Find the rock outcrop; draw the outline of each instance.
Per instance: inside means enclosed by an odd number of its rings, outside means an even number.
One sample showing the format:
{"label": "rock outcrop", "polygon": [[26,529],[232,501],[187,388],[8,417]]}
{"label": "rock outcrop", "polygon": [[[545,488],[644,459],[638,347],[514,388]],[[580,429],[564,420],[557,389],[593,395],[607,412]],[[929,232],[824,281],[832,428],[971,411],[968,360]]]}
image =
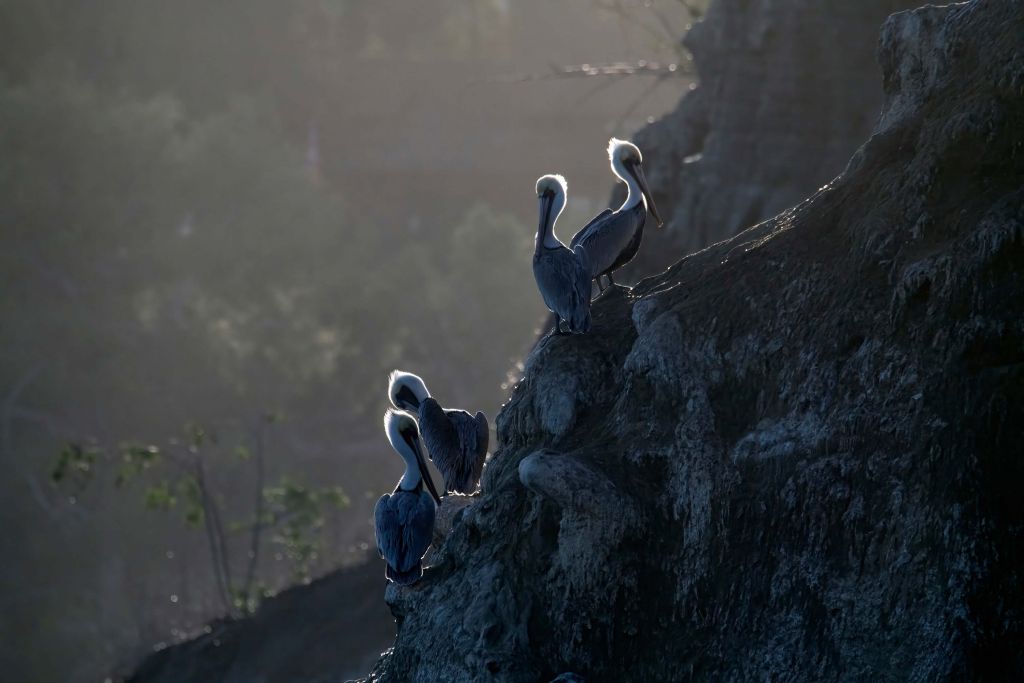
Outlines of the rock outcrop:
{"label": "rock outcrop", "polygon": [[1018,680],[1024,677],[1024,535],[1022,434],[1024,395],[1024,3],[1013,0],[978,0],[896,14],[885,22],[878,50],[886,99],[873,136],[853,155],[844,174],[795,207],[628,289],[613,288],[595,302],[593,331],[587,336],[547,338],[530,354],[522,380],[497,418],[498,447],[485,471],[482,496],[458,514],[423,581],[409,588],[389,588],[388,601],[399,620],[398,638],[369,677],[376,681],[546,681],[569,671],[590,682],[630,680]]}
{"label": "rock outcrop", "polygon": [[923,5],[923,0],[804,0],[714,0],[706,17],[685,36],[684,45],[691,52],[701,82],[684,96],[675,110],[636,136],[645,153],[645,163],[653,191],[667,221],[665,231],[647,230],[647,245],[628,272],[634,279],[663,269],[684,255],[733,236],[741,230],[791,207],[837,176],[853,153],[870,134],[883,100],[874,48],[880,26],[890,13]]}

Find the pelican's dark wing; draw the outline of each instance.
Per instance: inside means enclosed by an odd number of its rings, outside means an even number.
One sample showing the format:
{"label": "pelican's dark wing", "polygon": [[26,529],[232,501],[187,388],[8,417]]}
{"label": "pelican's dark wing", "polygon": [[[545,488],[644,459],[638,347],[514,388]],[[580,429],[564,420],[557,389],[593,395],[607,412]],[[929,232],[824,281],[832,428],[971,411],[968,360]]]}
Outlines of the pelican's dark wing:
{"label": "pelican's dark wing", "polygon": [[456,480],[461,458],[461,449],[458,431],[441,406],[434,398],[428,397],[421,403],[419,411],[419,427],[430,458],[444,479],[445,491],[451,491]]}
{"label": "pelican's dark wing", "polygon": [[613,213],[603,220],[593,225],[586,235],[582,236],[577,245],[585,249],[590,262],[590,276],[594,278],[611,270],[621,254],[633,241],[636,231],[642,223],[644,213],[631,209]]}
{"label": "pelican's dark wing", "polygon": [[419,563],[432,541],[436,510],[436,505],[429,493],[421,490],[403,496],[399,506],[399,518],[402,523],[403,533],[403,544],[405,553],[402,559],[402,570],[409,570]]}
{"label": "pelican's dark wing", "polygon": [[588,232],[592,230],[597,224],[613,213],[612,209],[606,208],[587,223],[574,235],[570,242],[569,247],[571,251],[578,243],[587,236]]}
{"label": "pelican's dark wing", "polygon": [[375,508],[375,528],[378,551],[387,564],[386,577],[395,582],[405,584],[416,582],[422,574],[421,560],[432,540],[436,509],[434,501],[428,493],[419,488],[413,491],[398,490],[391,495],[381,496]]}
{"label": "pelican's dark wing", "polygon": [[449,490],[468,494],[474,491],[481,475],[488,445],[489,437],[486,417],[481,412],[474,416],[464,410],[455,409],[444,411],[453,426],[458,437],[459,456],[455,462],[450,476],[446,476],[446,486],[450,486]]}
{"label": "pelican's dark wing", "polygon": [[[548,308],[570,324],[574,331],[585,332],[589,328],[590,284],[592,269],[587,267],[587,253],[581,253],[582,247],[577,246],[574,253],[563,246],[553,249],[544,249],[534,261],[533,268],[538,287]],[[579,283],[581,276],[586,288],[586,294],[581,296]]]}
{"label": "pelican's dark wing", "polygon": [[398,543],[399,535],[395,533],[398,528],[397,517],[391,501],[391,495],[385,494],[376,503],[374,511],[376,543],[379,555],[390,564],[390,558],[398,557]]}
{"label": "pelican's dark wing", "polygon": [[575,259],[575,267],[573,273],[573,284],[574,292],[573,307],[574,317],[570,319],[573,330],[584,333],[590,330],[591,322],[590,304],[592,291],[591,282],[593,274],[588,255],[584,247],[578,245],[573,252]]}

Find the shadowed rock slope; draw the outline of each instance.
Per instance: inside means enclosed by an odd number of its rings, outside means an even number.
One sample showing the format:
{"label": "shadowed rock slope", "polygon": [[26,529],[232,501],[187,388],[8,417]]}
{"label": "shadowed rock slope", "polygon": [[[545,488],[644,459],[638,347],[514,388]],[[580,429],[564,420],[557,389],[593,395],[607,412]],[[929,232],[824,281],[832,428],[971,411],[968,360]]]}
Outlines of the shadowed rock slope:
{"label": "shadowed rock slope", "polygon": [[924,0],[714,0],[704,20],[694,26],[682,42],[691,53],[701,81],[672,112],[639,133],[636,139],[645,153],[645,164],[655,197],[667,220],[666,231],[647,229],[647,246],[628,270],[642,277],[665,268],[680,257],[719,241],[792,206],[837,176],[853,153],[870,134],[883,100],[874,48],[882,21],[894,12],[924,5]]}
{"label": "shadowed rock slope", "polygon": [[374,561],[341,570],[307,585],[295,587],[265,601],[253,617],[211,624],[207,633],[193,640],[160,650],[145,659],[127,683],[333,683],[365,672],[375,658],[369,653],[378,653],[391,642],[395,632],[379,596],[385,583],[382,568]]}
{"label": "shadowed rock slope", "polygon": [[591,335],[547,338],[531,354],[522,380],[497,418],[498,447],[485,472],[482,497],[460,513],[420,584],[386,591],[400,628],[394,648],[377,663],[371,681],[543,681],[570,670],[590,681],[745,680],[1009,680],[1024,677],[1021,574],[1024,384],[1024,3],[1009,0],[976,1],[894,15],[883,27],[879,50],[886,100],[874,136],[854,155],[844,175],[791,210],[694,255],[629,291],[615,287],[595,302]]}

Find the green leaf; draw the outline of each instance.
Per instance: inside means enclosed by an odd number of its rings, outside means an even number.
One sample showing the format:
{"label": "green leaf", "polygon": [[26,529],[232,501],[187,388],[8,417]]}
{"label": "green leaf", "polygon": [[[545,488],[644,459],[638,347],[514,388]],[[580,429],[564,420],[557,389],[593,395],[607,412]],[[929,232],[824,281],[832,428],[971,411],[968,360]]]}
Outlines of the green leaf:
{"label": "green leaf", "polygon": [[145,494],[145,504],[148,509],[168,511],[176,505],[177,498],[173,495],[171,485],[166,480],[160,483],[147,488]]}

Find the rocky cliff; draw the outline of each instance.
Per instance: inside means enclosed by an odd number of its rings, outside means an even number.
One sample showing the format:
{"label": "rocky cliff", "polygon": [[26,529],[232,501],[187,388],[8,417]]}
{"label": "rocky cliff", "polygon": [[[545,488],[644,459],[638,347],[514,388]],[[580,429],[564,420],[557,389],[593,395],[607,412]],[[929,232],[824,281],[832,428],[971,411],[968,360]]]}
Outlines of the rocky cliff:
{"label": "rocky cliff", "polygon": [[[986,0],[895,15],[877,32],[893,2],[719,2],[690,41],[701,67],[702,84],[672,116],[642,135],[660,205],[671,210],[672,249],[648,231],[643,268],[687,248],[690,234],[714,241],[811,195],[810,199],[627,290],[615,287],[594,303],[594,332],[584,337],[544,339],[527,360],[526,374],[497,418],[498,438],[479,496],[445,500],[430,568],[421,584],[384,594],[400,625],[395,646],[376,663],[371,681],[546,681],[571,671],[587,681],[678,680],[1004,680],[1024,678],[1021,570],[1024,392],[1024,4],[1014,0]],[[133,681],[340,681],[353,670],[358,646],[351,634],[369,610],[354,595],[380,603],[383,571],[376,563],[354,580],[340,574],[272,600],[254,619],[220,625],[199,639],[158,653],[145,662]],[[845,91],[864,88],[864,110],[847,111]],[[884,81],[863,79],[876,46]],[[849,160],[875,120],[875,133]],[[796,116],[785,101],[805,103]],[[845,166],[843,176],[814,193]]]}
{"label": "rocky cliff", "polygon": [[883,99],[875,48],[880,25],[891,13],[925,4],[920,0],[786,0],[714,0],[704,21],[695,25],[682,41],[693,57],[700,84],[683,98],[675,110],[638,134],[652,188],[667,221],[666,231],[647,230],[648,246],[628,271],[635,278],[663,270],[679,257],[735,235],[739,231],[791,207],[837,176],[853,153],[870,134]]}
{"label": "rocky cliff", "polygon": [[1022,555],[1024,462],[1020,445],[1024,394],[1024,3],[1013,0],[976,1],[897,14],[885,21],[878,49],[886,98],[873,135],[853,156],[842,176],[776,217],[682,261],[630,291],[615,287],[596,301],[591,335],[547,338],[531,353],[522,379],[497,418],[498,440],[477,500],[460,512],[421,583],[386,592],[400,626],[395,646],[376,665],[371,681],[539,681],[570,671],[590,681],[655,680],[1009,680],[1024,677]]}

